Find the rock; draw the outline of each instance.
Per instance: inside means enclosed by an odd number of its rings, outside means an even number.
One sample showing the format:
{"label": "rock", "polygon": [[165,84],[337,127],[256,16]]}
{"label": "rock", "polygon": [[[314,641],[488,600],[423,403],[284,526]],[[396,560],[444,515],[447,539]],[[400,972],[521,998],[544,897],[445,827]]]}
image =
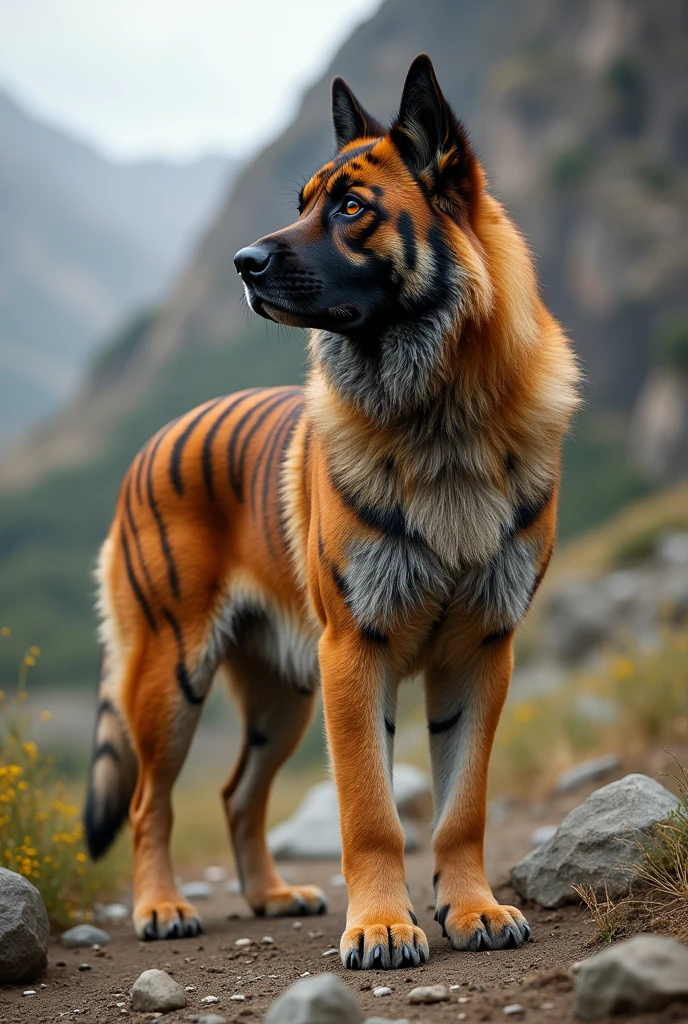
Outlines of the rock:
{"label": "rock", "polygon": [[250,938],[240,938],[234,941],[235,946],[242,947],[247,947],[253,945],[253,940]]}
{"label": "rock", "polygon": [[73,927],[61,935],[60,940],[62,946],[66,948],[76,948],[98,944],[102,946],[108,944],[111,940],[110,934],[103,930],[88,924],[80,924]]}
{"label": "rock", "polygon": [[207,882],[214,883],[225,881],[227,874],[226,870],[220,866],[214,865],[207,867],[204,871],[204,877]]}
{"label": "rock", "polygon": [[510,881],[520,896],[546,907],[554,908],[579,899],[572,888],[574,884],[590,886],[601,896],[606,884],[610,898],[616,898],[628,892],[632,881],[632,869],[641,856],[635,840],[638,830],[644,830],[667,817],[677,806],[677,799],[656,781],[640,774],[631,774],[594,792],[565,818],[552,838],[531,852],[512,869]]}
{"label": "rock", "polygon": [[520,1004],[510,1004],[503,1007],[503,1013],[510,1016],[515,1015],[520,1015],[524,1013],[524,1007]]}
{"label": "rock", "polygon": [[351,992],[332,974],[327,973],[295,983],[270,1007],[265,1019],[265,1024],[311,1024],[316,1020],[320,1024],[363,1024],[363,1015]]}
{"label": "rock", "polygon": [[154,1012],[159,1011],[164,1013],[187,1007],[187,997],[181,986],[164,971],[157,969],[150,969],[143,972],[134,983],[131,992],[131,1008],[136,1011],[147,1012]]}
{"label": "rock", "polygon": [[[219,1002],[219,997],[212,995],[208,995],[202,998],[201,998],[200,1002],[204,1004],[213,1004]],[[242,996],[231,996],[230,999],[237,999],[242,1000],[246,997]]]}
{"label": "rock", "polygon": [[386,986],[378,986],[372,989],[373,996],[378,997],[384,997],[388,996],[392,994],[392,989]]}
{"label": "rock", "polygon": [[575,976],[574,1009],[576,1015],[584,1019],[593,1019],[615,1013],[629,1014],[646,1011],[660,1011],[674,1001],[688,1001],[688,949],[674,939],[653,935],[640,935],[611,946],[581,963]]}
{"label": "rock", "polygon": [[131,915],[130,909],[125,904],[119,903],[106,904],[95,903],[93,907],[94,920],[100,924],[105,924],[110,922],[115,923],[128,920]]}
{"label": "rock", "polygon": [[[313,859],[339,859],[341,855],[341,843],[337,797],[334,782],[326,781],[311,788],[291,818],[272,829],[268,835],[268,845],[274,856],[282,858]],[[431,792],[429,776],[415,767],[407,765],[396,765],[394,769],[394,794],[398,806],[408,810]],[[414,850],[419,844],[419,834],[412,822],[402,821],[406,837],[406,850]]]}
{"label": "rock", "polygon": [[328,957],[338,955],[339,951],[335,946],[324,951],[321,955],[323,957]]}
{"label": "rock", "polygon": [[536,848],[549,841],[555,834],[558,828],[558,825],[542,825],[535,829],[531,834],[530,840],[532,848]]}
{"label": "rock", "polygon": [[32,981],[40,975],[46,967],[49,932],[47,913],[41,896],[37,889],[23,876],[7,869],[0,867],[0,968],[0,983]]}
{"label": "rock", "polygon": [[449,1000],[451,995],[446,985],[438,984],[436,985],[416,987],[409,994],[409,1002],[413,1004],[432,1004]]}
{"label": "rock", "polygon": [[203,881],[192,881],[187,883],[183,883],[180,887],[181,894],[187,899],[192,901],[209,900],[214,898],[214,889],[210,883]]}
{"label": "rock", "polygon": [[572,792],[591,782],[599,781],[618,769],[621,763],[620,758],[615,753],[584,761],[563,772],[557,779],[556,788],[558,793],[565,794]]}

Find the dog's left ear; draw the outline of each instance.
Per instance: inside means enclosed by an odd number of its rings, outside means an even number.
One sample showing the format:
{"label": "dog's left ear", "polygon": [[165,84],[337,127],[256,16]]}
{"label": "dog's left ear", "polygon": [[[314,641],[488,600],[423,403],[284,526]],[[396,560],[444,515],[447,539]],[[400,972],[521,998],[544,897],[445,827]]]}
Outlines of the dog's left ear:
{"label": "dog's left ear", "polygon": [[465,130],[452,111],[440,88],[430,59],[427,54],[420,54],[412,63],[405,82],[399,113],[390,130],[390,135],[407,166],[447,213],[469,213],[474,200],[477,183],[477,162],[472,150]]}
{"label": "dog's left ear", "polygon": [[382,125],[363,108],[343,78],[336,76],[332,84],[332,105],[335,140],[338,151],[355,140],[361,138],[377,138],[385,135],[385,130]]}

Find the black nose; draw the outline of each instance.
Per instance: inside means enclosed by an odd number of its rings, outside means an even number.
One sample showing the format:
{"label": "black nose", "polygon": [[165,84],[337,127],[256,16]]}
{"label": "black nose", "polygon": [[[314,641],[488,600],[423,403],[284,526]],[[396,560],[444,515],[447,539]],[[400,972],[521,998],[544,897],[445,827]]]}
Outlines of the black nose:
{"label": "black nose", "polygon": [[243,248],[237,252],[234,258],[235,265],[238,272],[245,280],[249,279],[252,275],[256,275],[263,271],[267,266],[270,260],[270,253],[264,248],[258,245],[254,245]]}

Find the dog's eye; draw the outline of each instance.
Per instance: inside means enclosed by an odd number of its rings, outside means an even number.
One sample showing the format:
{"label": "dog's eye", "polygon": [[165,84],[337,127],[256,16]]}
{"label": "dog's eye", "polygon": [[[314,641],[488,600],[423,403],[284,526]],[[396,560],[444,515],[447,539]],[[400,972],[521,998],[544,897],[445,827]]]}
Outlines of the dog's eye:
{"label": "dog's eye", "polygon": [[343,205],[343,211],[346,215],[350,216],[354,216],[362,209],[362,205],[358,201],[354,199],[347,199]]}

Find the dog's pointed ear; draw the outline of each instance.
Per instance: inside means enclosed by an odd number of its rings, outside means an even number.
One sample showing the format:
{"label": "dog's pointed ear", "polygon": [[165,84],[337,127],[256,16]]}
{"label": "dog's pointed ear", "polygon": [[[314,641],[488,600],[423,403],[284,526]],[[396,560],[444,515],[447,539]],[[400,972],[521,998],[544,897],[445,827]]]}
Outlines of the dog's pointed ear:
{"label": "dog's pointed ear", "polygon": [[361,138],[376,138],[385,134],[385,130],[381,124],[364,110],[345,81],[340,77],[335,77],[332,84],[332,105],[335,140],[338,151],[355,140]]}
{"label": "dog's pointed ear", "polygon": [[406,78],[399,112],[390,131],[390,135],[404,161],[414,175],[420,179],[429,192],[447,212],[456,208],[466,210],[472,203],[479,180],[478,164],[471,148],[466,131],[453,113],[438,84],[432,63],[427,54],[420,54],[412,63]]}

